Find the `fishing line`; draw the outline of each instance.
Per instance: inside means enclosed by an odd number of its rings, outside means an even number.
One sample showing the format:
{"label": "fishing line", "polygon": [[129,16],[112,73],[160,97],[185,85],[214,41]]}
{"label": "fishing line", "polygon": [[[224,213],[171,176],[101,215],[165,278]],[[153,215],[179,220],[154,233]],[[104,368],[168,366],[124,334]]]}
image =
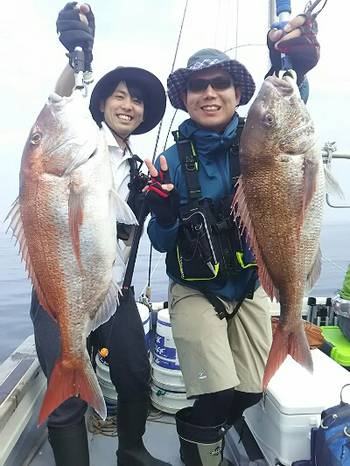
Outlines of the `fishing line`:
{"label": "fishing line", "polygon": [[[184,8],[182,20],[176,46],[175,51],[173,62],[172,64],[170,74],[174,71],[175,64],[178,52],[181,38],[185,19],[189,0],[186,0],[185,6]],[[159,126],[156,141],[152,159],[152,163],[155,163],[154,162],[157,152],[161,129],[162,127],[163,119],[162,119]]]}
{"label": "fishing line", "polygon": [[167,143],[171,130],[172,127],[177,113],[177,109],[175,109],[174,113],[169,126],[168,130],[163,147],[163,151],[165,151]]}
{"label": "fishing line", "polygon": [[[170,73],[174,71],[176,61],[183,30],[189,0],[186,0],[179,32],[173,60]],[[155,158],[157,153],[160,136],[164,118],[160,122],[158,129],[154,150],[152,158],[152,164],[154,164]],[[151,276],[152,258],[152,251],[153,249],[150,243],[149,261],[148,274],[147,284],[146,288],[150,289]],[[176,114],[176,110],[171,121],[165,142],[163,150],[165,150],[166,145],[170,131]],[[150,298],[150,296],[147,297]]]}
{"label": "fishing line", "polygon": [[304,13],[307,13],[312,14],[313,18],[315,19],[318,15],[324,8],[326,5],[328,1],[329,0],[324,0],[324,2],[322,6],[319,10],[314,13],[312,13],[316,7],[322,0],[315,0],[314,2],[310,1],[307,4],[305,8]]}
{"label": "fishing line", "polygon": [[235,43],[235,58],[237,61],[237,57],[238,41],[238,33],[239,15],[240,9],[239,0],[237,0],[236,5],[236,26]]}
{"label": "fishing line", "polygon": [[341,266],[335,262],[334,261],[323,254],[321,260],[322,258],[322,262],[327,262],[333,266],[337,269],[343,272],[344,272],[348,269],[345,267]]}

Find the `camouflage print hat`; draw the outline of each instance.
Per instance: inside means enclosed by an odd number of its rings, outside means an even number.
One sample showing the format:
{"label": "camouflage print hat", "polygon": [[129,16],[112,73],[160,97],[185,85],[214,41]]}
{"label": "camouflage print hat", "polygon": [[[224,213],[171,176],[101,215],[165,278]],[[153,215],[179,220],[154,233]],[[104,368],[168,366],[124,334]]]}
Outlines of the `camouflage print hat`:
{"label": "camouflage print hat", "polygon": [[169,75],[167,82],[168,94],[171,104],[178,109],[186,110],[181,96],[186,92],[186,88],[189,77],[194,73],[203,70],[214,69],[221,69],[229,73],[233,80],[234,86],[240,88],[241,94],[240,105],[246,105],[253,95],[255,90],[255,84],[253,78],[244,65],[237,61],[232,59],[224,53],[218,50],[209,48],[200,50],[189,58],[186,68],[182,68],[178,69]]}

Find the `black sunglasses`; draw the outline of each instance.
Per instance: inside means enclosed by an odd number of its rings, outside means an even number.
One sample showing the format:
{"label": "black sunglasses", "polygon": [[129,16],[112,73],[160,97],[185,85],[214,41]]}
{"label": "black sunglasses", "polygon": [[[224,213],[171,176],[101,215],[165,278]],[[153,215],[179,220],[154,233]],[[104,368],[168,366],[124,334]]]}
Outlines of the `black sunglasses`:
{"label": "black sunglasses", "polygon": [[210,79],[198,78],[191,79],[187,83],[187,90],[191,92],[202,92],[206,90],[209,85],[211,85],[213,89],[218,91],[227,89],[232,86],[233,86],[233,82],[231,78],[222,76],[218,76]]}

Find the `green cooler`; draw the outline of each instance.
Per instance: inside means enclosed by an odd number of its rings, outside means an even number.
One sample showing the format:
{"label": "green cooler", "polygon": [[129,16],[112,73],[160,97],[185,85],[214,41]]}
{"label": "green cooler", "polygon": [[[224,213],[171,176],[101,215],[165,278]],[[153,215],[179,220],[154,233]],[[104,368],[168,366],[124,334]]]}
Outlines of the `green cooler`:
{"label": "green cooler", "polygon": [[322,326],[321,329],[326,342],[320,349],[327,354],[334,360],[341,365],[350,371],[350,341],[344,336],[342,332],[338,326]]}

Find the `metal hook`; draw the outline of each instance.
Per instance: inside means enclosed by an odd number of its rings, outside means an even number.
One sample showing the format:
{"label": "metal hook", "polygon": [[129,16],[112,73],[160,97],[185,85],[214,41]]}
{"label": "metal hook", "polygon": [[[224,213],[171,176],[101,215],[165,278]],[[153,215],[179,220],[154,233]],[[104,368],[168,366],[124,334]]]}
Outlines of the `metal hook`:
{"label": "metal hook", "polygon": [[316,0],[313,2],[310,0],[306,5],[304,10],[304,14],[309,15],[313,14],[312,15],[315,19],[321,11],[322,11],[326,4],[328,0],[324,0],[324,4],[323,5],[317,12],[313,13],[312,13],[316,7],[322,0]]}

